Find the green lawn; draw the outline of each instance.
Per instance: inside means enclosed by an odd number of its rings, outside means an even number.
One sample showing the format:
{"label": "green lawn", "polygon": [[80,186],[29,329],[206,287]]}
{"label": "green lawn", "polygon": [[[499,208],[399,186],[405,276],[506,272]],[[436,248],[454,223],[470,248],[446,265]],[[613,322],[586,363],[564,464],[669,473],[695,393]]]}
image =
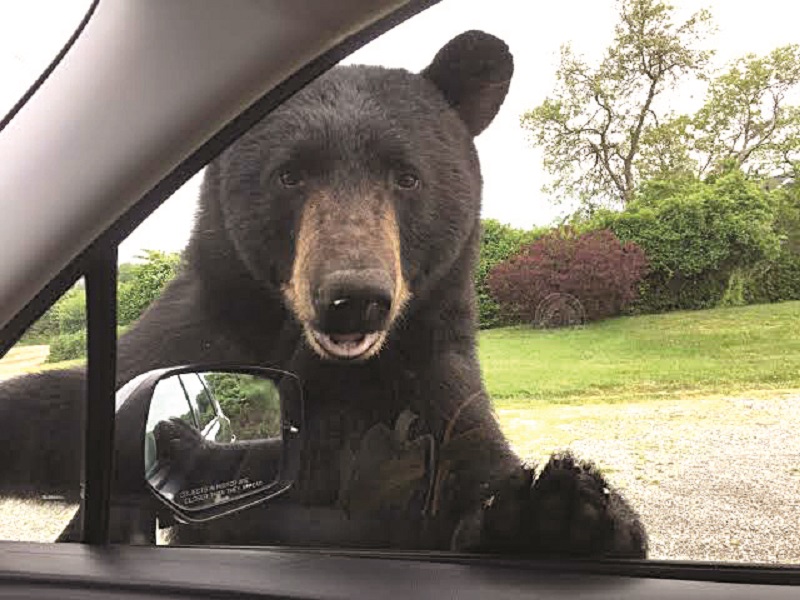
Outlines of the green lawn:
{"label": "green lawn", "polygon": [[[526,408],[533,402],[555,403],[618,402],[696,395],[711,396],[744,392],[800,390],[800,302],[785,303],[635,317],[624,317],[569,330],[544,331],[521,327],[483,331],[480,335],[480,358],[488,390],[500,408]],[[35,369],[75,366],[80,360],[63,363],[41,365]]]}
{"label": "green lawn", "polygon": [[480,356],[485,379],[490,394],[504,408],[529,406],[532,401],[552,403],[614,402],[697,394],[711,395],[760,390],[784,390],[800,388],[800,302],[785,303],[635,317],[624,317],[569,330],[543,331],[520,327],[483,331],[480,336]]}

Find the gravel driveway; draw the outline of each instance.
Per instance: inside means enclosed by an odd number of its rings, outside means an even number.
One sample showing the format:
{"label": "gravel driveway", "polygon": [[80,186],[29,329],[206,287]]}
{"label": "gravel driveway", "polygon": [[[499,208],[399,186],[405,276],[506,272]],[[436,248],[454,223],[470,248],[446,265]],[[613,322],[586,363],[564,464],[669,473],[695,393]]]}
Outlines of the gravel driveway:
{"label": "gravel driveway", "polygon": [[[638,404],[572,406],[545,406],[540,408],[499,410],[498,414],[519,453],[528,460],[541,462],[551,450],[569,447],[580,456],[594,459],[614,485],[623,491],[642,516],[651,538],[651,558],[800,564],[800,395],[771,398],[756,395],[750,398],[654,401]],[[56,503],[40,503],[0,500],[0,538],[51,541],[70,519],[74,508]]]}
{"label": "gravel driveway", "polygon": [[651,559],[729,561],[800,564],[800,394],[778,398],[689,399],[628,404],[499,411],[499,415],[518,452],[528,460],[541,463],[551,449],[568,447],[581,457],[592,458],[617,488],[621,489],[641,515],[651,538]]}

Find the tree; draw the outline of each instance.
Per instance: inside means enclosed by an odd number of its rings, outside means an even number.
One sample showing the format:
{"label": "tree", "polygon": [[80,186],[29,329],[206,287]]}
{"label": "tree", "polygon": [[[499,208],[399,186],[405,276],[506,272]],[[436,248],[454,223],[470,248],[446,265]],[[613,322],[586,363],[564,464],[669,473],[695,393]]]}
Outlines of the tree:
{"label": "tree", "polygon": [[704,105],[691,120],[688,135],[690,145],[698,157],[697,175],[702,176],[725,168],[725,163],[751,174],[772,175],[782,170],[792,176],[800,154],[800,108],[786,104],[787,94],[800,83],[800,45],[790,45],[777,48],[763,58],[750,54],[734,62],[727,71],[711,82]]}
{"label": "tree", "polygon": [[578,199],[587,207],[626,205],[632,200],[640,178],[639,163],[644,137],[656,135],[651,129],[658,126],[656,99],[684,75],[691,74],[702,75],[712,52],[698,48],[710,23],[710,13],[701,10],[679,25],[673,23],[672,6],[657,0],[622,0],[613,43],[607,50],[599,65],[593,67],[574,54],[569,45],[562,47],[556,91],[540,105],[522,116],[522,126],[530,131],[534,142],[545,147],[545,169],[555,178],[547,190],[558,198]]}

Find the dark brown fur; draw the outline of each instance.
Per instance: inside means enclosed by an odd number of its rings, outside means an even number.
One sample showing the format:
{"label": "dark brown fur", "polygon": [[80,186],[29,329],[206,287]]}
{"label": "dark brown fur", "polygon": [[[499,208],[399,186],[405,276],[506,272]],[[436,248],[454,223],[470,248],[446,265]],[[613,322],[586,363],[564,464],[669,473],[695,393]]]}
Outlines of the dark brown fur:
{"label": "dark brown fur", "polygon": [[[119,383],[143,371],[169,365],[221,361],[276,365],[299,374],[306,391],[307,439],[300,478],[288,498],[203,526],[181,528],[177,537],[183,542],[320,544],[448,549],[516,550],[552,554],[644,556],[647,541],[637,516],[593,468],[568,457],[555,457],[538,478],[521,464],[501,432],[482,382],[476,351],[475,269],[480,237],[481,174],[473,139],[492,121],[507,92],[514,64],[504,43],[481,32],[469,32],[452,40],[421,74],[373,67],[338,67],[296,95],[230,147],[206,171],[195,228],[179,276],[119,344]],[[41,478],[57,455],[76,461],[79,422],[53,424],[51,419],[76,414],[80,399],[81,378],[52,375],[9,385],[0,391],[0,407],[7,423],[25,422],[24,435],[42,434],[40,447],[22,444],[19,436],[5,427],[0,452],[9,487],[37,486],[25,480],[26,467]],[[391,429],[407,409],[418,417],[408,445],[426,435],[434,439],[440,456],[434,472],[409,493],[407,506],[355,510],[372,504],[348,495],[352,482],[346,475],[365,453],[360,444],[382,427]],[[352,361],[330,360],[310,336],[328,302],[321,290],[334,274],[354,286],[374,276],[370,289],[390,287],[391,307],[376,351]],[[36,396],[39,413],[31,414],[20,398]],[[68,481],[77,486],[77,465],[70,464]],[[407,185],[407,172],[418,177],[420,185]],[[213,453],[209,453],[209,472],[213,477]],[[121,419],[117,431],[126,436]]]}

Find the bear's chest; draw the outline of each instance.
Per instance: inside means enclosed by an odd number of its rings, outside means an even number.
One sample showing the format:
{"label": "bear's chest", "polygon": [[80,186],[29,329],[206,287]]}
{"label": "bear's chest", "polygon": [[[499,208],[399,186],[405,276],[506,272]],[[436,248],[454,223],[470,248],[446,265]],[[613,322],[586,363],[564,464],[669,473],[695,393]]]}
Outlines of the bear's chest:
{"label": "bear's chest", "polygon": [[306,381],[305,414],[306,441],[303,454],[301,472],[294,496],[304,504],[329,506],[343,504],[342,491],[367,471],[374,477],[381,469],[387,479],[415,477],[427,457],[427,447],[424,442],[415,443],[410,441],[430,433],[427,418],[414,393],[413,379],[396,373],[389,377],[374,373],[359,373],[349,377]]}

